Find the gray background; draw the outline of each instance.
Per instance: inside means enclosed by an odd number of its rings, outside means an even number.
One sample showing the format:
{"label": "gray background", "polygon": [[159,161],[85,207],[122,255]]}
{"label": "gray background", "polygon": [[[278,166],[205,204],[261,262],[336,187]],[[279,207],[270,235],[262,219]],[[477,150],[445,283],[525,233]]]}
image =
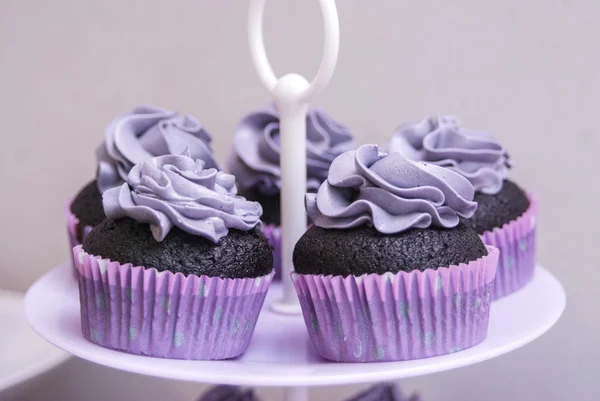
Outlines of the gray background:
{"label": "gray background", "polygon": [[[600,400],[597,289],[600,275],[596,261],[599,187],[598,180],[600,145],[597,116],[600,98],[600,2],[592,0],[338,0],[342,36],[339,63],[333,82],[320,99],[320,105],[350,127],[360,142],[384,141],[400,122],[419,119],[439,112],[457,114],[468,128],[489,130],[503,141],[517,164],[511,177],[541,197],[539,260],[562,280],[569,297],[566,314],[551,332],[532,344],[503,357],[463,369],[405,381],[405,389],[419,388],[427,401]],[[251,65],[246,42],[246,0],[174,0],[168,1],[0,0],[0,103],[2,142],[0,147],[1,179],[0,283],[4,287],[23,291],[41,274],[68,258],[62,204],[93,176],[95,169],[93,150],[102,138],[103,127],[111,118],[138,103],[152,103],[196,115],[212,133],[217,156],[223,161],[230,150],[232,133],[239,117],[269,100]],[[201,386],[139,377],[72,360],[26,391],[29,400],[192,400]],[[313,76],[322,50],[322,24],[316,0],[272,0],[267,2],[265,38],[274,69],[280,73],[294,71]],[[348,393],[352,388],[315,389],[315,399],[331,399],[325,395]],[[261,394],[278,395],[280,390],[262,390]]]}

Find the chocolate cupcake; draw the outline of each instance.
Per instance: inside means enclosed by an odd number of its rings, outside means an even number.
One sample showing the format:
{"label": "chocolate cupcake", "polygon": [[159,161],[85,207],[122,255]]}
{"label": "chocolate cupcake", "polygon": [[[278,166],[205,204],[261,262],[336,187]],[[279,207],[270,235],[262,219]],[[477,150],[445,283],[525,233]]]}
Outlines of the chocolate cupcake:
{"label": "chocolate cupcake", "polygon": [[206,168],[220,169],[213,156],[210,145],[211,137],[195,118],[151,106],[138,106],[129,113],[111,121],[105,130],[105,141],[95,150],[98,166],[96,179],[87,184],[65,207],[67,226],[71,248],[81,243],[90,230],[104,220],[106,216],[102,204],[102,193],[108,189],[122,184],[126,179],[129,172],[134,165],[156,156],[171,154],[180,154],[187,149],[193,158],[203,160]]}
{"label": "chocolate cupcake", "polygon": [[507,179],[511,161],[505,148],[496,140],[488,135],[470,132],[463,129],[455,117],[444,116],[437,118],[429,118],[419,122],[400,126],[394,134],[389,144],[389,151],[399,152],[408,158],[434,164],[451,169],[468,179],[475,189],[475,200],[478,204],[477,210],[471,218],[463,220],[463,223],[473,228],[481,237],[484,243],[498,247],[500,251],[500,257],[493,295],[494,300],[522,288],[533,276],[535,261],[535,241],[538,204],[535,197],[525,192],[515,183]]}
{"label": "chocolate cupcake", "polygon": [[103,193],[103,203],[107,218],[90,231],[82,244],[72,249],[79,279],[82,331],[87,339],[104,347],[150,356],[179,359],[226,359],[241,355],[247,348],[273,275],[273,260],[270,245],[260,229],[261,206],[236,195],[235,177],[212,168],[204,170],[204,162],[180,155],[167,155],[150,159],[132,168],[126,182]]}
{"label": "chocolate cupcake", "polygon": [[[277,278],[281,270],[280,192],[281,188],[279,115],[274,104],[264,109],[250,114],[241,121],[236,130],[234,138],[234,148],[229,163],[229,170],[236,178],[241,195],[262,205],[264,213],[262,219],[264,224],[263,228],[273,247],[276,273]],[[314,192],[326,178],[328,170],[333,160],[342,153],[355,147],[353,139],[348,129],[318,109],[312,109],[308,111],[306,122],[307,156],[307,192]]]}
{"label": "chocolate cupcake", "polygon": [[355,151],[346,152],[333,161],[327,179],[315,194],[306,194],[306,210],[314,224],[297,243],[293,256],[295,270],[293,278],[311,340],[319,353],[326,359],[343,362],[365,362],[407,360],[440,355],[473,346],[485,339],[489,319],[490,291],[495,274],[498,252],[496,248],[484,245],[475,231],[459,220],[473,215],[477,207],[472,186],[463,176],[442,167],[408,160],[398,153],[382,154],[375,145],[363,145]]}

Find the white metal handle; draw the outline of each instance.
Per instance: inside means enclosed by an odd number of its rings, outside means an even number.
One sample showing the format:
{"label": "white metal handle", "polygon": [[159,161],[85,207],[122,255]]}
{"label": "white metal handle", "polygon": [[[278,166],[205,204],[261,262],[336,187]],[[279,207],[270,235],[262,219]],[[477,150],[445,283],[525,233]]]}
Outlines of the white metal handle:
{"label": "white metal handle", "polygon": [[[331,79],[336,67],[339,50],[339,22],[335,0],[319,0],[323,16],[325,37],[323,55],[319,69],[315,77],[305,90],[295,96],[294,101],[298,103],[306,103],[310,101],[327,86]],[[252,58],[263,85],[274,95],[278,79],[273,71],[266,54],[263,36],[263,19],[265,0],[251,0],[249,12],[248,29],[249,45]]]}
{"label": "white metal handle", "polygon": [[306,79],[297,74],[287,74],[280,78],[276,77],[268,60],[264,44],[262,28],[265,0],[250,0],[248,31],[250,51],[261,81],[274,96],[280,120],[280,139],[281,155],[280,159],[281,179],[281,245],[282,267],[283,297],[271,306],[276,312],[288,314],[301,312],[290,274],[293,270],[292,257],[294,246],[306,230],[306,216],[304,210],[304,198],[306,191],[306,151],[300,151],[306,149],[306,122],[308,103],[328,85],[336,66],[339,48],[339,24],[335,0],[320,0],[325,30],[325,38],[324,51],[320,67],[314,80],[309,84]]}

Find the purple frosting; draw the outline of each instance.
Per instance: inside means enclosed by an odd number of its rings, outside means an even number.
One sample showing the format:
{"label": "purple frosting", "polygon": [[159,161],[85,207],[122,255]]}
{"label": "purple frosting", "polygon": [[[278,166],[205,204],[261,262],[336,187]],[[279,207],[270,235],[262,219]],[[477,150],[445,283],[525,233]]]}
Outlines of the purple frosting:
{"label": "purple frosting", "polygon": [[113,219],[128,217],[142,223],[149,223],[154,237],[158,241],[162,241],[173,226],[194,235],[202,236],[216,243],[219,239],[228,234],[228,228],[247,231],[261,224],[259,219],[263,211],[259,203],[248,201],[242,197],[236,195],[235,177],[215,169],[204,169],[205,162],[181,155],[166,155],[150,159],[134,166],[127,177],[127,182],[118,187],[111,188],[103,194],[103,204],[107,217]]}
{"label": "purple frosting", "polygon": [[138,106],[133,111],[110,122],[105,131],[105,141],[96,151],[98,166],[97,178],[99,190],[103,192],[124,182],[133,166],[153,157],[170,154],[179,155],[187,149],[193,159],[204,160],[206,168],[220,168],[214,157],[210,144],[211,138],[209,134],[195,118],[151,106]]}
{"label": "purple frosting", "polygon": [[327,180],[322,184],[317,193],[306,195],[306,207],[308,214],[315,225],[323,228],[344,229],[368,224],[383,234],[392,234],[401,232],[411,228],[425,228],[431,226],[451,228],[459,224],[459,216],[470,218],[478,206],[473,200],[474,189],[467,179],[456,173],[440,166],[408,160],[399,153],[381,153],[376,145],[364,145],[353,151],[349,151],[336,158],[331,166]]}
{"label": "purple frosting", "polygon": [[496,194],[502,189],[503,181],[508,175],[508,170],[511,164],[507,151],[498,141],[487,135],[469,132],[461,128],[457,118],[450,116],[444,116],[437,118],[428,118],[419,122],[407,124],[400,126],[393,135],[390,141],[388,151],[393,152],[399,152],[410,159],[423,161],[448,168],[462,175],[470,181],[476,191],[488,194]]}
{"label": "purple frosting", "polygon": [[[280,135],[279,116],[274,104],[262,110],[248,115],[240,123],[236,130],[234,138],[234,153],[230,159],[229,168],[231,173],[235,175],[242,189],[253,188],[266,195],[273,195],[280,192],[281,184],[280,157]],[[316,190],[322,182],[326,179],[328,170],[333,160],[342,153],[355,147],[353,139],[348,129],[344,126],[336,122],[324,112],[317,109],[312,109],[308,111],[306,123],[307,155],[307,190]]]}

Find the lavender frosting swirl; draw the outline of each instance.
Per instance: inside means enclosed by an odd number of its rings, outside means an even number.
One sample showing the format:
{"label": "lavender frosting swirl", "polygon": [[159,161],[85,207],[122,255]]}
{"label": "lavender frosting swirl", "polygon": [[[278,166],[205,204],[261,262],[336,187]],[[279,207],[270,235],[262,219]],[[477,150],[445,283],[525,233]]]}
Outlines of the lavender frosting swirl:
{"label": "lavender frosting swirl", "polygon": [[502,189],[503,181],[507,177],[511,162],[506,149],[497,141],[488,135],[469,132],[461,128],[457,118],[450,116],[444,116],[436,118],[428,118],[419,122],[400,126],[393,135],[389,144],[389,152],[401,152],[406,157],[415,160],[423,161],[448,168],[462,175],[470,181],[476,191],[488,194],[496,194]]}
{"label": "lavender frosting swirl", "polygon": [[316,226],[331,229],[344,229],[367,224],[384,234],[392,234],[401,232],[411,228],[425,228],[431,226],[450,228],[459,224],[459,217],[471,217],[478,206],[473,200],[474,190],[469,181],[459,174],[439,166],[408,160],[399,153],[381,153],[376,145],[364,145],[353,151],[349,151],[336,158],[331,166],[327,180],[322,184],[317,193],[306,195],[306,207],[308,215]]}
{"label": "lavender frosting swirl", "polygon": [[[236,130],[234,138],[234,151],[229,163],[229,171],[235,175],[242,189],[257,188],[260,193],[267,195],[273,195],[280,192],[281,184],[280,155],[280,136],[279,117],[275,106],[271,105],[263,110],[248,115],[240,123]],[[324,112],[317,109],[310,109],[308,113],[306,122],[307,156],[307,190],[316,190],[326,178],[329,167],[336,156],[355,147],[353,139],[348,129],[344,126],[336,122]]]}
{"label": "lavender frosting swirl", "polygon": [[210,144],[211,138],[209,134],[194,117],[186,115],[179,115],[175,112],[165,110],[151,106],[138,106],[131,112],[112,121],[105,130],[105,141],[97,148],[96,153],[98,167],[97,176],[98,186],[101,192],[121,184],[127,179],[127,175],[134,165],[156,156],[171,154],[179,155],[187,149],[190,153],[192,158],[204,160],[206,168],[220,168],[214,157]]}
{"label": "lavender frosting swirl", "polygon": [[128,217],[142,223],[149,223],[154,237],[157,241],[162,241],[173,226],[194,235],[200,235],[216,243],[221,238],[227,235],[229,228],[246,231],[260,225],[260,217],[263,211],[259,203],[248,201],[242,197],[236,195],[235,177],[215,169],[204,169],[205,163],[201,160],[195,160],[185,155],[166,155],[150,159],[133,167],[128,175],[126,183],[108,190],[103,194],[103,204],[107,217],[113,219]]}

